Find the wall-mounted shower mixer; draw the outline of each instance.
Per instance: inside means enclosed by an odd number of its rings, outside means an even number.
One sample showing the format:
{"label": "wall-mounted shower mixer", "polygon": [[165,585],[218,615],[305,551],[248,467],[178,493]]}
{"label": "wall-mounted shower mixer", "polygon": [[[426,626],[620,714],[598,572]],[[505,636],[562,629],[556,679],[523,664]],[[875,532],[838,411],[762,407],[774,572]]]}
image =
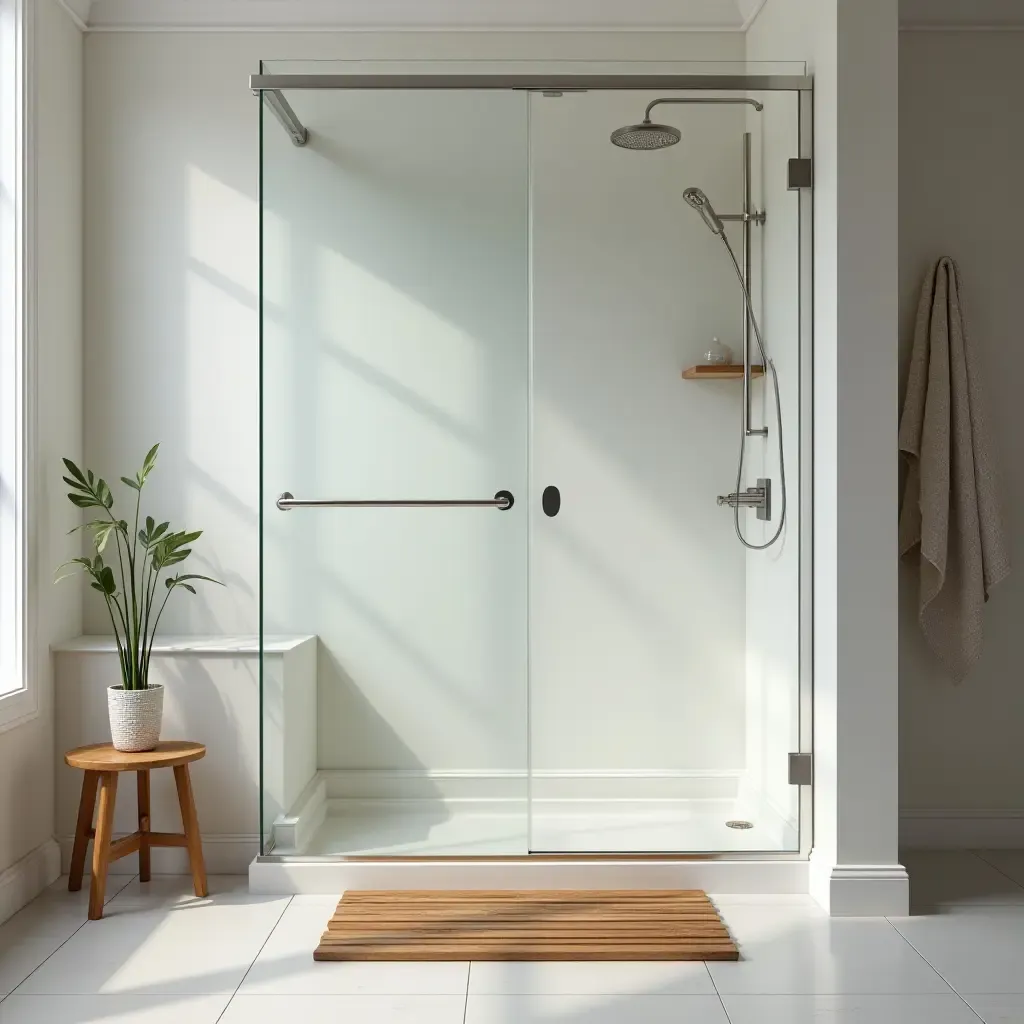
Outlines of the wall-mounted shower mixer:
{"label": "wall-mounted shower mixer", "polygon": [[741,492],[734,492],[727,495],[719,495],[716,502],[720,506],[728,506],[734,508],[743,507],[756,509],[758,520],[771,521],[771,480],[766,478],[758,478],[756,487],[750,487]]}

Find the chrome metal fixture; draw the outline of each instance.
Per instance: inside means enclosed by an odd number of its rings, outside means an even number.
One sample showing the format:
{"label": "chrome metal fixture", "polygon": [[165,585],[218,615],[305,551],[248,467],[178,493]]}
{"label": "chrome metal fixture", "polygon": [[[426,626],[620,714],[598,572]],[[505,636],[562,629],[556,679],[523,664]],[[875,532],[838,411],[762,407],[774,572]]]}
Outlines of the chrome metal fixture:
{"label": "chrome metal fixture", "polygon": [[303,126],[291,105],[279,90],[272,89],[263,91],[262,95],[265,103],[288,133],[294,145],[300,147],[306,145],[309,134],[307,129]]}
{"label": "chrome metal fixture", "polygon": [[500,490],[490,499],[413,499],[379,500],[317,499],[297,499],[289,492],[282,493],[276,501],[277,508],[283,512],[298,508],[398,508],[402,507],[431,508],[447,508],[468,507],[495,508],[502,512],[510,509],[514,503],[514,496],[509,490]]}
{"label": "chrome metal fixture", "polygon": [[[783,438],[783,423],[778,375],[773,361],[768,357],[749,292],[749,265],[742,270],[725,231],[724,226],[704,192],[692,187],[684,190],[684,198],[691,207],[698,210],[710,230],[721,239],[730,257],[743,295],[747,318],[753,330],[761,358],[772,378],[776,412],[779,471],[782,493],[779,525],[770,539],[762,544],[751,543],[744,536],[739,524],[739,507],[754,507],[758,509],[758,518],[770,519],[770,480],[759,479],[757,488],[741,491],[746,440],[751,434],[767,436],[767,428],[750,428],[749,423],[749,397],[750,375],[749,346],[744,344],[744,401],[735,493],[717,498],[719,505],[729,504],[733,509],[735,533],[742,545],[753,550],[763,550],[773,545],[781,536],[785,523],[788,496]],[[756,492],[762,489],[764,493],[762,502]],[[753,492],[757,501],[745,500]],[[749,246],[745,246],[745,261],[749,254]]]}
{"label": "chrome metal fixture", "polygon": [[684,190],[683,197],[689,206],[699,212],[702,218],[713,234],[721,236],[724,232],[724,224],[715,211],[708,198],[700,188],[690,187]]}
{"label": "chrome metal fixture", "polygon": [[[765,224],[766,214],[753,207],[751,182],[752,174],[751,134],[746,132],[743,137],[743,211],[738,214],[717,215],[702,190],[693,188],[686,190],[684,197],[689,204],[700,212],[703,219],[714,234],[724,236],[723,222],[739,222],[742,226],[742,261],[744,286],[749,290],[752,272],[751,226]],[[747,97],[719,98],[689,98],[659,97],[647,105],[643,124],[623,127],[612,133],[610,141],[621,148],[639,150],[664,148],[679,141],[680,132],[669,126],[655,125],[650,122],[650,113],[654,106],[664,103],[699,104],[748,104],[760,113],[764,104]],[[750,314],[745,304],[742,335],[743,367],[743,428],[745,436],[765,436],[768,429],[751,427]],[[675,138],[667,139],[665,132],[674,132]]]}
{"label": "chrome metal fixture", "polygon": [[628,125],[611,132],[610,141],[618,147],[635,151],[649,151],[662,149],[677,144],[681,138],[681,132],[673,126],[653,123],[650,116],[652,109],[659,104],[744,104],[753,106],[758,111],[763,110],[763,104],[748,97],[722,98],[694,98],[660,97],[651,101],[646,108],[643,121],[639,124]]}
{"label": "chrome metal fixture", "polygon": [[622,127],[611,133],[610,141],[618,147],[634,151],[655,150],[666,148],[679,142],[682,136],[679,130],[671,126],[652,123],[648,118],[641,123]]}
{"label": "chrome metal fixture", "polygon": [[728,505],[733,508],[751,508],[756,510],[758,519],[766,521],[771,520],[771,480],[766,478],[758,478],[756,487],[748,487],[743,491],[739,491],[717,497],[717,505],[722,506]]}

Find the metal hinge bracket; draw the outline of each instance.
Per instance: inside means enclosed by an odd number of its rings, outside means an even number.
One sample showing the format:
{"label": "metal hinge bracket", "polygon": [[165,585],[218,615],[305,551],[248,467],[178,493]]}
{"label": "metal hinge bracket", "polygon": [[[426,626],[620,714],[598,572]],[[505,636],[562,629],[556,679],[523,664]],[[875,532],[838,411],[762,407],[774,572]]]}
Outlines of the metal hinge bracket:
{"label": "metal hinge bracket", "polygon": [[813,784],[813,755],[809,753],[789,753],[789,785],[808,786]]}
{"label": "metal hinge bracket", "polygon": [[788,190],[796,190],[806,188],[813,188],[813,161],[809,158],[793,158],[788,161]]}

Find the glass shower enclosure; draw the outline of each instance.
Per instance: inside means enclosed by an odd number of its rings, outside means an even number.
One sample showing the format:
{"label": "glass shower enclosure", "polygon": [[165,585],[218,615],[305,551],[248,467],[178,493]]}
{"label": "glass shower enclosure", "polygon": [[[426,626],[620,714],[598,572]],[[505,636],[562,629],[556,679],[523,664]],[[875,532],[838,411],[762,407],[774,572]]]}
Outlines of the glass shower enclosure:
{"label": "glass shower enclosure", "polygon": [[[810,152],[810,83],[799,66],[712,74],[682,66],[408,65],[267,61],[251,82],[260,102],[261,600],[261,854],[278,858],[391,858],[622,854],[805,854],[810,844],[810,789],[798,775],[810,751],[810,193],[793,178]],[[701,189],[721,219],[777,377],[782,424],[739,281],[715,224],[683,198],[689,186]],[[644,124],[647,105],[649,117],[678,131],[680,143],[653,150],[612,144],[615,129]]]}

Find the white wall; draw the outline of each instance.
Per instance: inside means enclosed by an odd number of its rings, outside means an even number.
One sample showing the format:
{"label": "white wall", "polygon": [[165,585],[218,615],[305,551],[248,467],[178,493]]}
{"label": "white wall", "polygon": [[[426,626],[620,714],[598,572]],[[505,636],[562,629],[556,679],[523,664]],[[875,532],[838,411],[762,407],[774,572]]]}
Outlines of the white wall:
{"label": "white wall", "polygon": [[[1019,456],[1020,375],[1024,372],[1024,351],[1019,342],[1019,240],[1024,230],[1024,214],[1019,201],[1024,145],[1016,129],[1024,33],[908,32],[900,36],[900,220],[901,368],[905,374],[918,298],[926,270],[943,254],[957,259],[963,276],[971,339],[983,368],[1009,544],[1019,559],[1024,528],[1024,467]],[[996,815],[1020,842],[1019,818],[1024,810],[1024,761],[1020,756],[1020,723],[1024,717],[1024,688],[1020,684],[1019,632],[1024,605],[1024,573],[1018,568],[994,593],[985,613],[986,636],[983,656],[969,678],[957,688],[947,679],[924,643],[916,616],[914,571],[908,566],[901,572],[900,693],[901,745],[900,803],[905,809],[938,812],[956,820],[958,809],[1016,812]],[[951,840],[972,841],[951,822],[946,822]]]}
{"label": "white wall", "polygon": [[895,0],[769,0],[748,34],[749,59],[806,59],[815,77],[815,161],[814,524],[815,850],[812,860],[812,890],[835,913],[901,912],[907,901],[906,875],[897,863],[897,697],[896,470],[897,194],[897,6]]}
{"label": "white wall", "polygon": [[[742,37],[705,34],[484,35],[326,36],[254,34],[96,33],[86,43],[86,226],[87,276],[86,459],[93,468],[113,477],[135,464],[151,441],[163,441],[162,460],[147,489],[153,510],[206,531],[196,555],[230,585],[168,608],[166,629],[180,633],[251,631],[257,626],[258,550],[257,182],[258,108],[245,83],[261,58],[416,57],[655,59],[741,59]],[[452,767],[461,744],[434,728],[428,737],[420,712],[415,713],[416,744],[401,736],[384,737],[374,722],[410,720],[408,690],[392,685],[390,698],[353,705],[341,668],[353,652],[341,645],[321,657],[321,671],[342,682],[321,708],[323,763],[401,767],[445,763]],[[515,766],[514,751],[525,751],[521,712],[522,692],[496,710],[464,699],[462,679],[437,707],[458,708],[459,738],[476,731],[465,766]],[[321,139],[304,152],[294,151],[276,123],[268,119],[268,144],[301,166],[324,168],[324,160],[339,159],[338,140]],[[665,381],[680,400],[735,410],[734,401],[678,380],[684,354],[681,347]],[[397,495],[410,483],[427,482],[428,463],[421,463],[415,478],[388,479],[383,461],[370,479]],[[270,520],[316,537],[310,513],[289,513],[293,518]],[[688,357],[700,351],[710,320],[684,342]],[[87,631],[104,631],[103,608],[88,605]],[[422,638],[429,652],[446,626],[442,615]],[[327,438],[320,435],[309,465],[328,458]],[[436,611],[428,588],[413,596],[416,607]],[[330,632],[330,615],[322,626],[279,622],[280,627]],[[370,616],[360,627],[381,641],[381,622]],[[504,529],[521,508],[483,521]],[[501,742],[478,721],[503,721]],[[737,598],[730,629],[741,629],[742,601]],[[416,659],[391,647],[395,666]],[[729,545],[725,554],[741,573],[741,556]],[[317,311],[307,306],[305,327],[316,326]],[[300,275],[294,286],[309,290],[313,281]],[[709,505],[723,535],[727,520]],[[730,486],[727,474],[706,497]],[[732,426],[720,433],[731,450]],[[292,97],[297,107],[316,98]],[[441,310],[459,328],[456,312]],[[414,670],[431,672],[428,658]],[[281,227],[268,217],[268,233]],[[295,597],[304,599],[299,576]],[[325,207],[325,221],[338,212]]]}
{"label": "white wall", "polygon": [[[272,632],[308,631],[320,636],[319,766],[327,769],[520,770],[526,767],[526,479],[529,355],[527,94],[435,91],[311,92],[291,97],[311,136],[308,146],[297,149],[272,117],[265,121],[264,479],[265,623]],[[512,509],[277,510],[273,501],[285,489],[300,497],[487,499],[505,487],[518,498]]]}
{"label": "white wall", "polygon": [[[742,209],[741,156],[745,107],[662,106],[651,115],[681,129],[683,142],[660,152],[630,152],[609,144],[612,129],[639,121],[650,95],[616,91],[531,99],[533,404],[531,523],[530,684],[531,769],[541,772],[648,772],[673,778],[742,771],[745,765],[743,737],[744,557],[726,510],[715,505],[715,495],[733,490],[740,390],[739,381],[682,381],[681,370],[701,361],[714,335],[740,352],[741,298],[726,252],[681,197],[686,186],[702,186],[723,214]],[[555,519],[542,514],[539,495],[549,483],[560,487],[563,507]],[[542,779],[531,790],[536,798],[557,794],[559,783]],[[649,781],[639,781],[636,796],[650,796]]]}
{"label": "white wall", "polygon": [[[165,687],[163,718],[164,736],[189,738],[206,745],[208,754],[190,769],[202,836],[208,873],[244,873],[260,848],[260,650],[258,637],[162,637],[154,647],[150,681]],[[268,637],[263,658],[263,706],[268,709],[264,733],[272,739],[271,751],[285,756],[268,758],[263,764],[264,824],[268,832],[283,808],[291,805],[315,773],[316,735],[316,637]],[[80,637],[56,646],[54,733],[59,751],[109,739],[106,689],[118,675],[117,653],[112,637]],[[69,867],[83,773],[61,765],[56,782],[56,833],[65,872]],[[171,771],[152,772],[152,826],[155,831],[181,831],[181,816]],[[119,779],[114,829],[119,836],[137,829],[136,774],[126,771]],[[154,873],[187,872],[187,853],[181,848],[153,852]],[[115,873],[137,873],[137,854],[111,864]]]}
{"label": "white wall", "polygon": [[49,843],[53,835],[54,791],[53,688],[49,644],[81,631],[81,590],[71,581],[57,589],[52,584],[54,567],[75,553],[75,542],[65,535],[80,517],[63,495],[61,456],[80,457],[82,408],[81,398],[82,138],[82,40],[79,32],[54,0],[42,0],[35,4],[34,78],[36,91],[35,178],[37,217],[37,361],[39,372],[35,398],[35,504],[30,510],[30,669],[39,692],[39,713],[33,720],[0,734],[0,872]]}
{"label": "white wall", "polygon": [[[257,625],[258,560],[257,173],[258,162],[257,105],[245,85],[261,59],[282,58],[582,58],[625,60],[742,59],[742,36],[709,34],[421,34],[384,36],[372,34],[95,33],[86,39],[86,395],[86,460],[95,469],[115,478],[138,462],[152,441],[164,442],[160,466],[146,488],[153,509],[206,531],[195,556],[230,584],[168,608],[166,628],[176,633],[251,632]],[[105,631],[104,609],[87,603],[87,631]]]}

